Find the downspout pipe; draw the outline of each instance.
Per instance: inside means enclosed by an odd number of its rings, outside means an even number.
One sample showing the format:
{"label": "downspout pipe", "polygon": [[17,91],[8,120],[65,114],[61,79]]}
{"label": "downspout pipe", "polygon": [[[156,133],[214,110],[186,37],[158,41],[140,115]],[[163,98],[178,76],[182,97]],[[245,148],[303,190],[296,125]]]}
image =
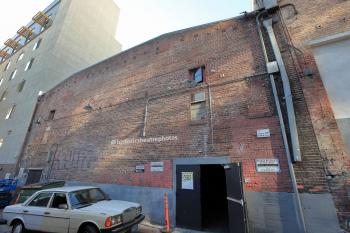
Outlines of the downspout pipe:
{"label": "downspout pipe", "polygon": [[295,113],[293,103],[293,96],[292,96],[290,84],[287,72],[278,45],[273,29],[272,24],[273,22],[271,18],[263,21],[263,24],[266,29],[268,33],[274,54],[279,68],[282,81],[283,85],[284,95],[286,104],[290,134],[292,149],[294,161],[302,161],[301,157],[300,146],[297,127],[296,122]]}
{"label": "downspout pipe", "polygon": [[[272,88],[273,94],[280,123],[283,141],[285,147],[288,165],[289,171],[291,177],[292,183],[292,187],[295,194],[294,200],[296,209],[295,208],[295,213],[297,217],[299,230],[303,233],[307,233],[303,210],[299,192],[298,193],[296,178],[291,158],[287,136],[284,122],[281,109],[280,104],[277,93],[277,89],[275,84],[274,75],[270,73],[270,80]],[[260,20],[261,16],[267,12],[262,10],[256,17],[256,21],[259,37],[263,51],[264,57],[267,64],[269,61],[265,44],[261,29]]]}

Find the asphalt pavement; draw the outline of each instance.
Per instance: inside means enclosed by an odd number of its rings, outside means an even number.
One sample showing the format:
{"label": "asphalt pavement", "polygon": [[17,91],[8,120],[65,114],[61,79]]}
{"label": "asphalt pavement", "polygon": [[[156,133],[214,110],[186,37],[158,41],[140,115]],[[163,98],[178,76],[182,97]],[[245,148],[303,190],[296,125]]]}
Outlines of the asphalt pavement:
{"label": "asphalt pavement", "polygon": [[[160,233],[161,231],[161,226],[155,225],[153,225],[146,221],[144,221],[140,224],[139,225],[139,231],[138,229],[137,233]],[[176,229],[171,233],[204,233],[206,232],[201,232],[184,229]],[[0,225],[0,233],[10,233],[11,231],[10,227],[9,227],[6,225]],[[2,216],[2,211],[0,208],[0,219]]]}

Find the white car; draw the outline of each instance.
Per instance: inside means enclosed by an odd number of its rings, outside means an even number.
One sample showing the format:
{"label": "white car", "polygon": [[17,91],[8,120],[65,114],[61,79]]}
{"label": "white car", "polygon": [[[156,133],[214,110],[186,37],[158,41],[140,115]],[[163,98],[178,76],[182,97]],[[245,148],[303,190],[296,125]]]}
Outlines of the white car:
{"label": "white car", "polygon": [[8,225],[12,227],[12,233],[23,233],[27,230],[54,233],[88,233],[131,232],[137,230],[138,225],[144,218],[140,204],[129,202],[109,199],[107,195],[100,189],[95,187],[80,187],[65,187],[42,190],[35,193],[28,200],[22,204],[7,206],[3,212],[3,218]]}

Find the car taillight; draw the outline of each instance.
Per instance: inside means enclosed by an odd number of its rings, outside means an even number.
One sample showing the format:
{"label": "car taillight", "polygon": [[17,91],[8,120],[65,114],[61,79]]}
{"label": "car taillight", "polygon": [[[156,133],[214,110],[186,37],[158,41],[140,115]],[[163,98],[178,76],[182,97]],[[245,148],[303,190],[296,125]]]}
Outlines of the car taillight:
{"label": "car taillight", "polygon": [[105,221],[105,227],[111,227],[112,226],[112,222],[111,217],[108,217]]}

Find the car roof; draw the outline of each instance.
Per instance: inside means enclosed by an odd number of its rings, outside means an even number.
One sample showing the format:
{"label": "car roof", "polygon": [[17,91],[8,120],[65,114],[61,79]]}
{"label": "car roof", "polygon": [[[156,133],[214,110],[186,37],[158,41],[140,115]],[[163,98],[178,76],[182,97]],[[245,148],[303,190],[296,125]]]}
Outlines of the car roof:
{"label": "car roof", "polygon": [[43,191],[60,192],[72,192],[82,190],[95,188],[99,188],[98,187],[90,186],[66,186],[62,187],[54,188],[41,190],[39,191]]}

